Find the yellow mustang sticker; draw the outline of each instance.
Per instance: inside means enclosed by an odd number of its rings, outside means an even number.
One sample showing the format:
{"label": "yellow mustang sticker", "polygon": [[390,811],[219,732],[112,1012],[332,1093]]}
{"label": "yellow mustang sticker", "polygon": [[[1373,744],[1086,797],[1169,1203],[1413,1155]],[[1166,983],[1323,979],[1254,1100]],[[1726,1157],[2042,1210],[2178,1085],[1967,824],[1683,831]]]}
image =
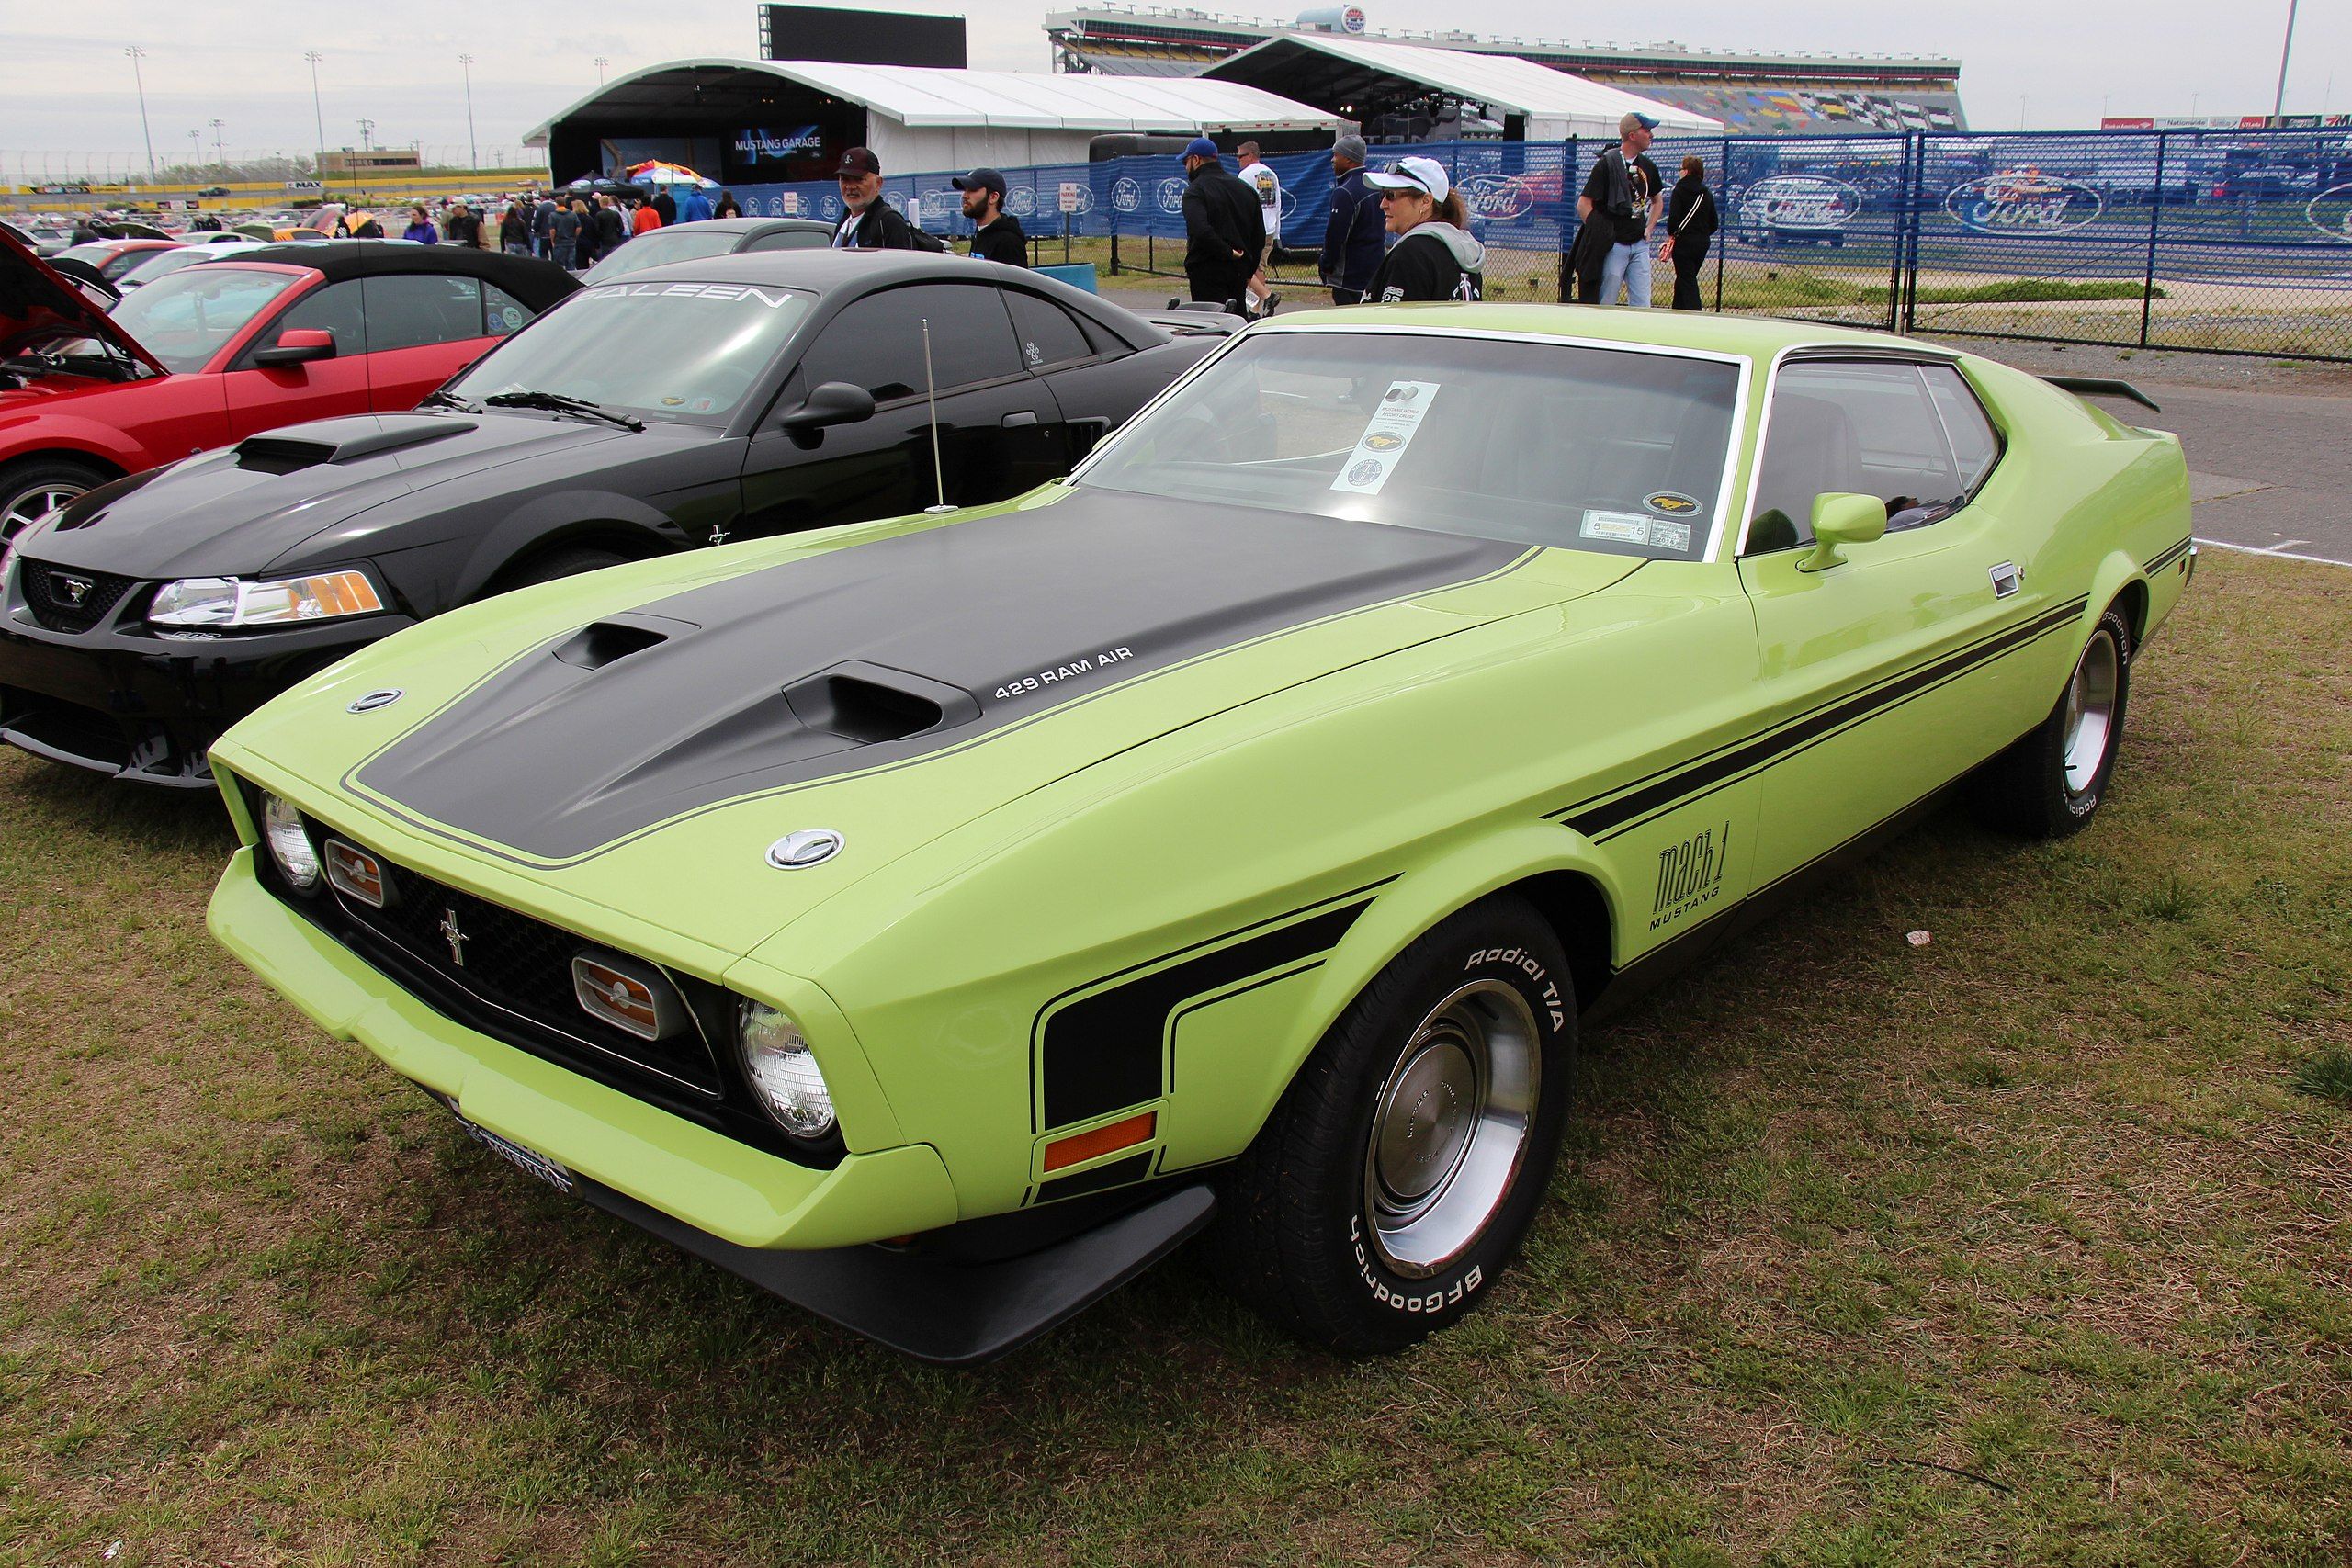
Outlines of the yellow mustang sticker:
{"label": "yellow mustang sticker", "polygon": [[1646,509],[1664,516],[1679,517],[1697,514],[1702,510],[1701,503],[1694,498],[1679,492],[1659,491],[1644,496],[1642,503]]}

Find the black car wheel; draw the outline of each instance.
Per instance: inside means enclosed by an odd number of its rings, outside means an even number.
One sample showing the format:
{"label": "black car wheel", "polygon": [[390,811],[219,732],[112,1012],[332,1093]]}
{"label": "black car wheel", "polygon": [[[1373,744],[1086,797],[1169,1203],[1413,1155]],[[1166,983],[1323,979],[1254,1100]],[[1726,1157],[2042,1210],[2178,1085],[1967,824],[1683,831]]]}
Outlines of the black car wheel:
{"label": "black car wheel", "polygon": [[0,543],[5,543],[40,517],[107,481],[109,475],[89,464],[69,458],[37,456],[0,467]]}
{"label": "black car wheel", "polygon": [[1349,1353],[1393,1352],[1460,1318],[1498,1276],[1521,1242],[1548,1184],[1568,1102],[1576,1009],[1566,957],[1549,926],[1522,900],[1498,896],[1452,917],[1397,956],[1351,1005],[1310,1056],[1246,1155],[1227,1173],[1220,1215],[1209,1243],[1212,1264],[1235,1294],[1299,1337]]}
{"label": "black car wheel", "polygon": [[2102,803],[2111,777],[2123,729],[2130,685],[2132,631],[2124,613],[2112,605],[2101,615],[2052,711],[2044,721],[1987,764],[1974,782],[1975,806],[1988,825],[2031,838],[2061,838],[2086,826]]}

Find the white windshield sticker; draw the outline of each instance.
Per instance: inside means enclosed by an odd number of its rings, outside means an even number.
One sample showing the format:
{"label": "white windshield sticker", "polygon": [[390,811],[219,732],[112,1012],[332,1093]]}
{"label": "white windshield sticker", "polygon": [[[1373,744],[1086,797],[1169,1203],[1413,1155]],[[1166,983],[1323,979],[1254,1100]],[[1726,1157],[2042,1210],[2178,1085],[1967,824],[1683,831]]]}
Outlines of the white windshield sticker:
{"label": "white windshield sticker", "polygon": [[1654,520],[1644,514],[1587,508],[1583,513],[1580,533],[1583,537],[1614,542],[1645,545],[1650,542]]}
{"label": "white windshield sticker", "polygon": [[1677,553],[1686,553],[1690,546],[1692,527],[1688,524],[1653,519],[1648,525],[1648,542],[1651,547]]}
{"label": "white windshield sticker", "polygon": [[1336,491],[1363,494],[1379,494],[1404,456],[1441,388],[1439,383],[1398,380],[1390,384],[1356,445],[1329,488]]}

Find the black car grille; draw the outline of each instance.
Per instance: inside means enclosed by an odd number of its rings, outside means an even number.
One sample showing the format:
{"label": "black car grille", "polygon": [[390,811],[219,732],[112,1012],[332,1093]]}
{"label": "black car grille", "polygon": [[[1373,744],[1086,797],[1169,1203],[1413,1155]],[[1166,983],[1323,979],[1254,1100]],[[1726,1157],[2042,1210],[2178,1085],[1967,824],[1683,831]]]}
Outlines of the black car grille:
{"label": "black car grille", "polygon": [[137,583],[136,579],[52,566],[27,559],[20,564],[19,575],[27,603],[38,623],[51,629],[74,633],[89,631],[109,615]]}

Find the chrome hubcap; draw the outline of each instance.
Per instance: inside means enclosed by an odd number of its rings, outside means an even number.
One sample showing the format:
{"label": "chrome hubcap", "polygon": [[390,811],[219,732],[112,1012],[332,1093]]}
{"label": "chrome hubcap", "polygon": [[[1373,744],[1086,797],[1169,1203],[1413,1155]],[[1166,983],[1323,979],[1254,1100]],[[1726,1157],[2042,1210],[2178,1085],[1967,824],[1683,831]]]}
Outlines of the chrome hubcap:
{"label": "chrome hubcap", "polygon": [[2080,798],[2091,790],[2109,750],[2120,680],[2120,652],[2111,634],[2103,629],[2095,634],[2070,681],[2065,698],[2064,766],[2069,797]]}
{"label": "chrome hubcap", "polygon": [[65,483],[49,482],[9,495],[0,509],[0,543],[12,538],[26,526],[85,492],[85,487]]}
{"label": "chrome hubcap", "polygon": [[1365,1158],[1364,1205],[1371,1246],[1386,1268],[1405,1277],[1425,1277],[1444,1269],[1476,1241],[1510,1190],[1527,1148],[1540,1091],[1540,1035],[1532,1012],[1516,989],[1498,981],[1480,981],[1460,988],[1437,1005],[1418,1026],[1378,1092]]}

